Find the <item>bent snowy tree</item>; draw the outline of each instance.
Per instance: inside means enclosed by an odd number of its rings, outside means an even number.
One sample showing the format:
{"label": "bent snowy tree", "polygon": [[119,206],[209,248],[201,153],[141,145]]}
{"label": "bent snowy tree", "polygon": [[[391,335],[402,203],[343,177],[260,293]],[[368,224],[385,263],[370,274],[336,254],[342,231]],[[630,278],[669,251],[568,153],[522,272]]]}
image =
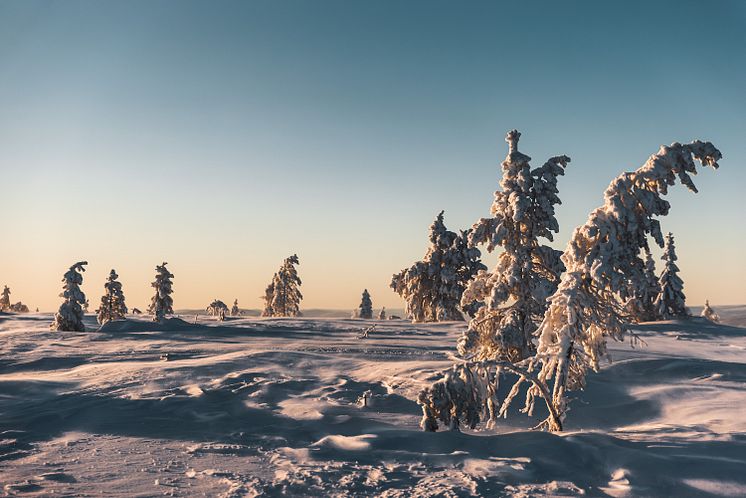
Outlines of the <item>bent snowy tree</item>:
{"label": "bent snowy tree", "polygon": [[83,281],[82,273],[88,263],[85,261],[74,263],[64,275],[62,280],[64,284],[63,291],[60,295],[64,300],[55,316],[50,328],[57,331],[85,331],[85,327],[83,323],[84,312],[83,305],[86,301],[85,295],[80,288]]}
{"label": "bent snowy tree", "polygon": [[[588,370],[597,370],[601,359],[607,356],[606,339],[623,340],[627,327],[623,305],[630,297],[629,279],[642,282],[644,267],[640,265],[640,251],[648,247],[648,235],[661,247],[665,243],[657,217],[668,215],[670,204],[662,197],[677,179],[692,191],[697,191],[689,174],[696,174],[696,161],[717,169],[721,153],[709,142],[694,141],[688,144],[675,143],[670,146],[664,146],[636,171],[622,174],[612,181],[604,195],[604,205],[594,210],[586,223],[575,230],[562,257],[566,270],[555,293],[549,299],[550,304],[536,333],[538,340],[536,355],[514,365],[507,362],[489,361],[457,364],[432,386],[422,392],[418,400],[423,410],[422,428],[436,431],[439,421],[457,427],[459,418],[474,426],[485,416],[493,424],[498,416],[504,416],[525,382],[530,384],[522,411],[532,415],[537,397],[543,398],[550,415],[536,427],[560,432],[567,409],[567,392],[583,388]],[[497,399],[497,381],[504,372],[516,374],[518,378],[504,400]]]}

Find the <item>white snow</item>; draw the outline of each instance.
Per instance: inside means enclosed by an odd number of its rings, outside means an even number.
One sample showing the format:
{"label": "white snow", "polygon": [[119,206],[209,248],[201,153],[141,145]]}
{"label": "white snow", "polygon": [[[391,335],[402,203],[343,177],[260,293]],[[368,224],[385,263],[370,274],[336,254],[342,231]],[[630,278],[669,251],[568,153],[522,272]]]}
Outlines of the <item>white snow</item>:
{"label": "white snow", "polygon": [[[332,318],[242,318],[196,324],[174,318],[158,323],[132,317],[104,325],[98,332],[95,314],[85,315],[86,332],[50,332],[51,314],[0,314],[0,493],[24,496],[68,495],[147,496],[503,496],[740,496],[746,491],[746,419],[741,412],[746,403],[746,328],[746,307],[717,307],[726,326],[701,318],[640,324],[633,327],[646,344],[609,343],[612,364],[602,364],[600,373],[588,375],[586,389],[572,394],[565,432],[558,434],[525,430],[543,417],[513,414],[493,430],[427,433],[420,430],[417,393],[453,363],[449,357],[466,326],[462,321],[415,325],[403,320],[375,321],[376,331],[361,341],[359,320]],[[369,390],[367,407],[359,401]]]}

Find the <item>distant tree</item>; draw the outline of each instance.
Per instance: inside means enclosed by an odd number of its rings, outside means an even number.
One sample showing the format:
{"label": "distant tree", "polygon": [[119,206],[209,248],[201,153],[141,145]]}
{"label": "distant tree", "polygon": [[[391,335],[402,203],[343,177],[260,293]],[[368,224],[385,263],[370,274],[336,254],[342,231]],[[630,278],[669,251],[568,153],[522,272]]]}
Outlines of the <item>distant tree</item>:
{"label": "distant tree", "polygon": [[656,307],[660,316],[664,319],[689,316],[690,313],[685,304],[685,296],[683,292],[683,281],[678,275],[679,269],[675,262],[678,259],[676,255],[673,234],[669,232],[666,236],[664,250],[662,258],[665,262],[664,267],[659,280],[660,290],[655,302]]}
{"label": "distant tree", "polygon": [[470,232],[465,230],[458,234],[448,230],[444,224],[443,211],[441,211],[431,226],[429,238],[431,245],[422,261],[417,261],[410,267],[393,276],[390,287],[405,300],[406,315],[414,322],[461,321],[464,319],[460,305],[463,292],[469,280],[486,268],[480,261],[481,252],[477,249],[468,247],[466,240]]}
{"label": "distant tree", "polygon": [[300,263],[297,255],[292,255],[286,259],[274,279],[273,298],[271,304],[272,316],[294,317],[300,315],[299,306],[303,297],[299,289],[302,283],[298,275],[295,266]]}
{"label": "distant tree", "polygon": [[0,297],[0,311],[9,311],[11,306],[10,297],[11,291],[7,285],[4,288]]}
{"label": "distant tree", "polygon": [[88,313],[89,309],[90,303],[88,299],[86,299],[82,306],[84,313]]}
{"label": "distant tree", "polygon": [[645,249],[646,257],[645,261],[640,260],[639,264],[644,266],[642,273],[642,280],[636,281],[631,280],[630,283],[632,296],[625,306],[631,320],[635,322],[641,322],[654,321],[660,319],[660,315],[656,306],[655,301],[660,291],[660,285],[657,277],[655,273],[655,264],[650,250],[646,247]]}
{"label": "distant tree", "polygon": [[239,300],[235,299],[232,307],[230,313],[231,316],[236,317],[241,315],[241,312],[238,305],[238,301]]}
{"label": "distant tree", "polygon": [[277,272],[273,276],[272,280],[266,288],[265,291],[265,295],[263,296],[264,306],[263,310],[261,314],[262,317],[269,317],[273,316],[272,303],[274,299],[274,283],[277,278]]}
{"label": "distant tree", "polygon": [[228,308],[226,304],[220,300],[216,299],[205,309],[209,315],[219,317],[219,319],[222,314],[223,318],[228,311]]}
{"label": "distant tree", "polygon": [[532,355],[534,351],[533,336],[548,306],[547,298],[555,292],[564,268],[560,258],[562,253],[544,244],[542,240],[551,241],[560,228],[555,213],[555,205],[560,204],[557,185],[558,177],[563,175],[570,158],[564,155],[550,158],[542,167],[532,169],[530,165],[531,158],[518,150],[519,132],[513,129],[506,136],[510,151],[502,164],[501,190],[495,192],[491,210],[492,218],[483,218],[473,225],[469,240],[471,244],[487,244],[487,251],[492,252],[499,247],[503,249],[492,272],[481,271],[470,282],[462,298],[462,306],[478,304],[476,314],[458,343],[458,353],[465,358],[519,361]]}
{"label": "distant tree", "polygon": [[[640,249],[646,247],[650,235],[662,247],[664,242],[657,217],[667,215],[671,205],[662,197],[677,179],[696,193],[690,174],[696,173],[695,160],[717,169],[721,154],[711,143],[696,141],[688,144],[675,143],[661,149],[636,171],[620,174],[605,191],[604,205],[592,211],[586,223],[575,230],[562,257],[566,269],[554,294],[548,298],[550,304],[536,333],[538,340],[536,355],[518,363],[496,360],[464,362],[455,365],[430,387],[421,392],[418,399],[423,411],[422,427],[426,430],[436,430],[440,421],[456,429],[462,421],[473,427],[485,416],[491,426],[499,418],[505,416],[524,383],[528,383],[523,411],[532,415],[537,398],[543,398],[550,415],[537,427],[561,432],[568,408],[568,392],[585,388],[588,370],[598,371],[600,361],[607,356],[607,338],[622,340],[629,327],[622,305],[629,297],[629,280],[641,281]],[[504,399],[499,399],[497,383],[508,372],[519,376]]]}
{"label": "distant tree", "polygon": [[51,325],[51,330],[64,331],[85,331],[85,327],[83,323],[84,312],[82,307],[86,300],[86,298],[80,287],[83,281],[82,274],[85,270],[84,266],[88,264],[85,260],[74,264],[69,269],[63,276],[63,291],[60,295],[64,300],[54,317],[54,321]]}
{"label": "distant tree", "polygon": [[14,303],[16,304],[11,305],[10,310],[11,311],[18,313],[26,313],[30,312],[28,306],[19,301],[20,302]]}
{"label": "distant tree", "polygon": [[373,319],[373,309],[371,297],[367,289],[364,289],[362,296],[361,303],[358,308],[358,314],[359,318],[364,319]]}
{"label": "distant tree", "polygon": [[101,303],[97,313],[97,317],[98,323],[102,325],[110,321],[124,319],[128,311],[125,302],[125,297],[122,290],[122,284],[117,280],[118,276],[115,270],[112,269],[105,285],[105,292],[101,299]]}
{"label": "distant tree", "polygon": [[378,318],[378,320],[386,320],[386,310],[383,306],[379,313]]}
{"label": "distant tree", "polygon": [[720,318],[718,314],[710,307],[708,299],[706,301],[704,307],[702,311],[701,316],[713,322],[718,323],[720,322]]}
{"label": "distant tree", "polygon": [[141,310],[140,310],[137,308],[133,308],[132,310],[132,314],[137,315],[142,314]]}
{"label": "distant tree", "polygon": [[174,276],[166,267],[167,263],[165,262],[161,265],[157,265],[155,281],[150,285],[155,289],[155,293],[148,308],[148,313],[153,315],[153,321],[162,322],[166,315],[173,315],[172,282]]}

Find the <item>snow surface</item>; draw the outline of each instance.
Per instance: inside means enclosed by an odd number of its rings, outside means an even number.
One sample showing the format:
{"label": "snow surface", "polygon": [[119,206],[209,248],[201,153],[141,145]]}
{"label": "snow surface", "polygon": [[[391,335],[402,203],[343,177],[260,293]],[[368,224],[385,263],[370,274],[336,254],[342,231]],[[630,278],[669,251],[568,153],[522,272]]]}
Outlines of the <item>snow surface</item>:
{"label": "snow surface", "polygon": [[[612,362],[588,377],[587,390],[574,394],[564,434],[530,432],[531,420],[515,412],[494,432],[422,432],[418,426],[421,413],[415,401],[417,393],[452,363],[448,360],[466,323],[412,324],[402,320],[370,321],[330,318],[227,318],[224,323],[208,317],[183,316],[155,324],[146,317],[110,322],[98,333],[94,315],[86,315],[87,332],[50,332],[51,314],[0,314],[0,491],[9,495],[206,496],[467,496],[474,495],[557,496],[741,496],[746,494],[746,328],[746,307],[714,307],[730,325],[716,324],[700,318],[638,325],[635,329],[646,344],[611,343]],[[376,326],[366,340],[357,337],[374,322]]]}

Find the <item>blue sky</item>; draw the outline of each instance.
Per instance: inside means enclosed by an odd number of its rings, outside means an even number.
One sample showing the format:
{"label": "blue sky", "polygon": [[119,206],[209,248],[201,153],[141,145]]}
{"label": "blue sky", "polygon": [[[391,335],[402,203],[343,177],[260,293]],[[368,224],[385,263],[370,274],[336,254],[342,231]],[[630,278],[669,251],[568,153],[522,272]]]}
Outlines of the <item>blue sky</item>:
{"label": "blue sky", "polygon": [[562,249],[572,231],[602,200],[603,189],[616,174],[639,167],[662,144],[699,138],[713,141],[725,155],[718,172],[704,171],[695,180],[701,192],[695,195],[679,187],[668,196],[674,207],[662,225],[675,233],[689,303],[746,303],[745,227],[743,198],[746,119],[746,4],[742,2],[458,2],[338,1],[191,2],[187,1],[61,2],[0,1],[0,163],[6,219],[0,257],[0,282],[12,286],[14,297],[46,310],[56,307],[61,275],[74,260],[89,259],[84,288],[95,303],[110,268],[117,268],[132,306],[145,306],[155,265],[166,259],[172,264],[176,307],[203,307],[215,297],[257,307],[264,287],[284,256],[299,253],[307,307],[353,308],[363,288],[370,288],[375,306],[401,304],[387,286],[391,274],[425,254],[427,227],[442,208],[450,229],[465,228],[488,212],[507,148],[502,138],[511,127],[522,131],[521,149],[539,166],[549,155],[568,154],[573,160],[560,184],[563,205],[557,210],[562,231],[555,245]]}

